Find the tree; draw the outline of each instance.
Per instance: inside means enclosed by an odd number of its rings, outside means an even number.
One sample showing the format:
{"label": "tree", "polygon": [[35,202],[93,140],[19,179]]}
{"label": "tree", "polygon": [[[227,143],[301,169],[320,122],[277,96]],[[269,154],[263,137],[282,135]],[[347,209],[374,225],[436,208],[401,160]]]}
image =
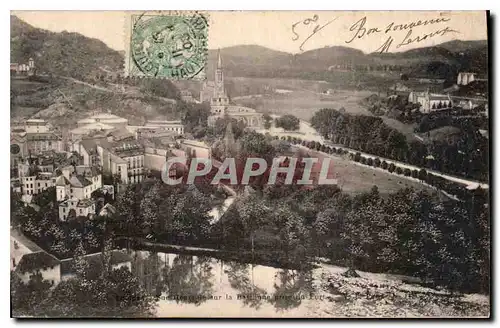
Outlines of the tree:
{"label": "tree", "polygon": [[272,125],[272,120],[273,120],[271,116],[267,113],[265,113],[262,118],[263,118],[264,122],[264,128],[266,129],[270,129]]}
{"label": "tree", "polygon": [[293,115],[287,114],[289,115],[284,115],[276,119],[276,126],[284,129],[288,131],[292,131],[299,130],[300,126],[300,120],[296,117]]}
{"label": "tree", "polygon": [[421,169],[418,173],[418,179],[423,180],[421,181],[426,181],[427,175],[427,171],[425,169]]}
{"label": "tree", "polygon": [[53,205],[57,203],[56,194],[56,188],[54,187],[48,187],[48,188],[44,190],[33,197],[33,202],[41,207],[46,207],[50,205],[52,206]]}

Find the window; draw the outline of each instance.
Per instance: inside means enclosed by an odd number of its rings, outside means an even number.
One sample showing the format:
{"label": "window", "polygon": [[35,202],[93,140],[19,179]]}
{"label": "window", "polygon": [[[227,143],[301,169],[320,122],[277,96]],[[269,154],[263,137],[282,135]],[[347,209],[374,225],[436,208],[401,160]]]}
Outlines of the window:
{"label": "window", "polygon": [[38,187],[40,188],[40,183],[38,183]]}
{"label": "window", "polygon": [[65,208],[63,206],[62,211],[64,214],[65,212]]}
{"label": "window", "polygon": [[81,209],[79,209],[79,213],[82,214],[83,212],[83,210]]}

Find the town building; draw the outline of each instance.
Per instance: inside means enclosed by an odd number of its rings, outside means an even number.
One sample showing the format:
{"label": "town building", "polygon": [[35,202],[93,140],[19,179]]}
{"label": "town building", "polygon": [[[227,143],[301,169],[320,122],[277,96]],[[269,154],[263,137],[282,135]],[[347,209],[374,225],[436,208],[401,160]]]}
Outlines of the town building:
{"label": "town building", "polygon": [[10,168],[16,168],[20,162],[22,162],[26,156],[28,156],[27,144],[26,139],[26,133],[20,134],[15,132],[11,132],[10,137]]}
{"label": "town building", "polygon": [[[60,260],[42,249],[32,241],[15,229],[11,229],[10,234],[10,270],[17,274],[24,283],[28,283],[31,277],[35,275],[40,275],[42,279],[48,281],[53,287],[63,281],[76,277],[75,266],[75,258],[69,258]],[[109,265],[111,270],[115,270],[125,268],[130,271],[132,267],[132,257],[124,250],[115,250],[109,251]],[[88,262],[91,269],[88,273],[90,279],[95,279],[101,274],[104,269],[104,260],[103,255],[101,252],[85,255],[82,257]]]}
{"label": "town building", "polygon": [[39,273],[43,279],[54,285],[58,284],[60,281],[60,262],[57,258],[41,249],[41,248],[22,234],[17,229],[11,229],[10,234],[10,265],[11,271],[14,271],[24,283],[28,283],[31,277]]}
{"label": "town building", "polygon": [[164,130],[165,131],[171,131],[176,133],[179,135],[183,135],[184,133],[184,126],[180,120],[171,121],[161,120],[150,120],[145,123],[144,127],[147,128],[159,128]]}
{"label": "town building", "polygon": [[184,102],[197,103],[199,102],[195,99],[194,98],[192,94],[189,90],[182,90],[180,93],[181,98]]}
{"label": "town building", "polygon": [[[144,147],[139,141],[124,141],[122,142],[113,143],[108,151],[110,155],[108,157],[109,161],[108,165],[112,168],[114,160],[118,164],[126,163],[126,184],[131,183],[137,183],[142,181],[145,175],[144,164]],[[118,171],[114,172],[111,170],[112,174],[120,173]]]}
{"label": "town building", "polygon": [[85,199],[91,198],[91,194],[102,187],[102,175],[100,171],[97,167],[81,166],[68,166],[61,169],[62,174],[55,179],[56,193],[56,197],[57,201],[63,201],[70,198]]}
{"label": "town building", "polygon": [[10,72],[11,76],[31,76],[36,75],[36,71],[35,62],[33,58],[29,58],[28,63],[10,63]]}
{"label": "town building", "polygon": [[448,95],[430,93],[429,90],[425,92],[411,92],[408,97],[408,102],[416,104],[420,104],[420,111],[423,113],[427,113],[440,110],[451,108],[453,104],[452,98]]}
{"label": "town building", "polygon": [[464,72],[460,72],[457,77],[457,85],[467,85],[475,81],[486,81],[489,79],[483,78],[481,78],[478,73]]}
{"label": "town building", "polygon": [[179,143],[180,149],[184,151],[187,156],[193,158],[209,158],[209,160],[212,156],[211,147],[209,146],[205,143],[201,141],[193,140],[180,140]]}
{"label": "town building", "polygon": [[64,149],[62,138],[55,133],[50,125],[46,121],[39,119],[29,119],[21,126],[15,126],[11,128],[11,153],[12,157],[11,162],[11,166],[16,166],[20,159],[30,154],[33,155],[37,155],[49,151],[62,152]]}
{"label": "town building", "polygon": [[62,222],[72,218],[81,217],[81,216],[90,218],[95,215],[96,204],[95,200],[91,199],[79,199],[74,197],[67,199],[59,204],[59,218]]}
{"label": "town building", "polygon": [[[258,128],[263,126],[262,114],[257,112],[255,109],[235,105],[231,105],[224,86],[224,75],[221,56],[219,50],[218,54],[217,67],[215,73],[215,78],[213,84],[204,84],[200,96],[201,101],[209,101],[211,110],[208,119],[208,125],[213,126],[217,120],[226,116],[236,119],[238,121],[243,121],[247,127]],[[208,100],[203,97],[207,94],[207,90],[213,89],[212,95]]]}
{"label": "town building", "polygon": [[34,195],[38,194],[51,187],[55,185],[55,178],[53,172],[40,172],[35,175],[20,177],[21,190],[22,194],[29,195]]}
{"label": "town building", "polygon": [[70,140],[74,142],[82,139],[86,137],[98,135],[105,135],[115,129],[114,126],[98,122],[99,123],[91,123],[78,127],[74,129],[70,130],[69,134]]}
{"label": "town building", "polygon": [[126,128],[128,124],[128,120],[119,116],[107,113],[98,113],[86,118],[78,121],[77,124],[78,127],[84,127],[90,124],[103,124],[108,126],[112,126],[114,128]]}

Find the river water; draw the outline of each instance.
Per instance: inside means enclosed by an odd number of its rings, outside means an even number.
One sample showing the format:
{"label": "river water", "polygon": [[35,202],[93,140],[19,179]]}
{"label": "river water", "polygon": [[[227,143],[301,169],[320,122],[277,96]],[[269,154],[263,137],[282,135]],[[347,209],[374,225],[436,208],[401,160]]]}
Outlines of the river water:
{"label": "river water", "polygon": [[223,261],[213,258],[139,251],[134,254],[133,270],[139,277],[145,288],[153,294],[161,294],[156,310],[156,316],[161,317],[299,317],[309,316],[323,296],[316,294],[312,281],[312,273],[281,269],[264,266]]}

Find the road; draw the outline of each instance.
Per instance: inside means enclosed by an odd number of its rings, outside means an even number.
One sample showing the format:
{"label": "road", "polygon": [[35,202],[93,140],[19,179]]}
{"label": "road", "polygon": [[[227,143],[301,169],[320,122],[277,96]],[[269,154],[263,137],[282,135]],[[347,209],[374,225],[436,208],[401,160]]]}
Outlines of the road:
{"label": "road", "polygon": [[[118,89],[119,85],[115,84],[114,85],[118,87],[116,89],[112,89],[100,86],[79,80],[71,77],[59,76],[58,75],[59,78],[70,81],[74,83],[80,84],[98,90],[105,92],[119,94],[124,94],[131,95],[131,91],[126,89],[120,90]],[[167,98],[153,95],[148,95],[149,97],[166,102],[173,104],[175,104],[177,101],[174,99]],[[141,96],[143,96],[142,93]]]}

